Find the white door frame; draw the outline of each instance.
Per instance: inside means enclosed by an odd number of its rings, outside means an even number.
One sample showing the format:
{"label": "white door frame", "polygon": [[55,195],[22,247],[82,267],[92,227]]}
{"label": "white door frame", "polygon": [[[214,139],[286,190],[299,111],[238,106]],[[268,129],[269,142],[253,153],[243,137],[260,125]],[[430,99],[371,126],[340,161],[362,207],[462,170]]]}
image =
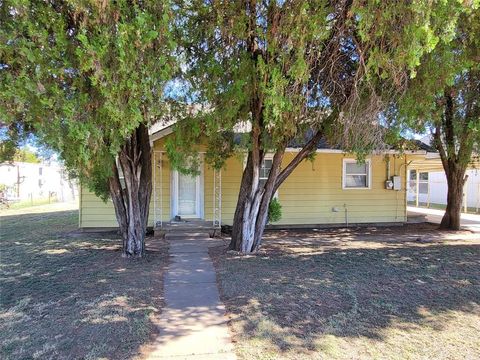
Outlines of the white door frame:
{"label": "white door frame", "polygon": [[[196,176],[196,207],[194,215],[181,215],[182,218],[198,218],[203,219],[204,215],[204,178],[203,163],[201,160],[200,165],[200,174]],[[179,214],[178,213],[179,194],[178,189],[178,182],[179,174],[177,170],[172,170],[172,177],[171,181],[172,185],[171,204],[171,210],[172,218]]]}

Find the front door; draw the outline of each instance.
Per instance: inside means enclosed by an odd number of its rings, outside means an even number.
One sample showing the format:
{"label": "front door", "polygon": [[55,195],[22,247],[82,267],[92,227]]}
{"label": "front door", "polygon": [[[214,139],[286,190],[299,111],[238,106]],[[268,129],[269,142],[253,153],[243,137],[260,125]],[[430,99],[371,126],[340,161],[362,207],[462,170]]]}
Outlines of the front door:
{"label": "front door", "polygon": [[176,177],[177,198],[176,205],[176,214],[184,218],[200,218],[200,177],[198,176],[185,175],[177,172]]}

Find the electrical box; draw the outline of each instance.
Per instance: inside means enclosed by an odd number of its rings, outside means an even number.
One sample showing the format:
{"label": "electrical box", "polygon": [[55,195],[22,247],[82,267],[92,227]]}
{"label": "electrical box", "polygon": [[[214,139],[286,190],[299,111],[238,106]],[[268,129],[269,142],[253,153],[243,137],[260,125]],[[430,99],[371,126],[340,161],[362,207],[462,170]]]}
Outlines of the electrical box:
{"label": "electrical box", "polygon": [[396,190],[401,190],[401,177],[399,176],[394,176],[392,177],[393,183],[393,189]]}
{"label": "electrical box", "polygon": [[385,189],[390,190],[392,190],[394,185],[392,180],[386,180],[385,183]]}

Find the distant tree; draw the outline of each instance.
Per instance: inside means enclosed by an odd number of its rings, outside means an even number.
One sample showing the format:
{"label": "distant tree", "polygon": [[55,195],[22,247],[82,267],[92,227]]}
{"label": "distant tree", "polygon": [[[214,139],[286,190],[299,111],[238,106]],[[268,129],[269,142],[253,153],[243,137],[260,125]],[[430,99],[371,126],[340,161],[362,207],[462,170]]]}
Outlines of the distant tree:
{"label": "distant tree", "polygon": [[[268,217],[268,209],[274,193],[301,161],[314,154],[319,140],[323,137],[361,155],[370,151],[382,138],[377,116],[385,105],[403,89],[409,77],[413,77],[422,56],[432,50],[441,36],[457,23],[459,13],[465,9],[459,1],[429,2],[383,1],[379,2],[310,0],[264,1],[193,1],[177,1],[180,45],[178,52],[185,61],[183,76],[186,92],[185,102],[196,102],[179,125],[169,147],[169,155],[175,166],[196,165],[193,143],[203,135],[209,137],[206,160],[218,168],[236,147],[231,135],[240,124],[249,124],[251,129],[241,143],[246,159],[234,219],[230,248],[247,253],[258,250]],[[259,175],[266,153],[273,153],[273,163],[266,183],[260,183]],[[282,166],[287,145],[294,140],[304,146],[290,162]]]}
{"label": "distant tree", "polygon": [[480,2],[474,1],[472,6],[462,13],[460,18],[444,37],[439,38],[434,51],[423,56],[415,78],[410,80],[406,92],[398,103],[398,111],[395,117],[400,123],[418,131],[430,130],[436,147],[439,153],[447,179],[448,189],[446,210],[439,227],[446,229],[458,230],[460,226],[460,218],[464,185],[467,179],[466,168],[479,153],[480,132]]}
{"label": "distant tree", "polygon": [[16,153],[14,154],[13,159],[14,161],[32,163],[40,163],[40,160],[36,154],[27,148],[20,148],[22,149],[17,149]]}
{"label": "distant tree", "polygon": [[26,138],[30,135],[30,130],[22,128],[24,124],[20,122],[7,122],[0,120],[0,163],[13,161],[15,155],[19,150],[25,143]]}
{"label": "distant tree", "polygon": [[116,1],[25,1],[5,0],[0,5],[0,116],[2,123],[11,133],[10,140],[25,131],[34,133],[39,140],[57,151],[68,169],[80,177],[82,183],[105,200],[110,196],[113,202],[123,241],[123,257],[141,257],[144,253],[144,244],[152,186],[152,168],[148,126],[161,117],[163,110],[163,88],[173,68],[170,55],[173,44],[170,35],[170,10],[167,1],[150,1],[132,2],[124,0]]}

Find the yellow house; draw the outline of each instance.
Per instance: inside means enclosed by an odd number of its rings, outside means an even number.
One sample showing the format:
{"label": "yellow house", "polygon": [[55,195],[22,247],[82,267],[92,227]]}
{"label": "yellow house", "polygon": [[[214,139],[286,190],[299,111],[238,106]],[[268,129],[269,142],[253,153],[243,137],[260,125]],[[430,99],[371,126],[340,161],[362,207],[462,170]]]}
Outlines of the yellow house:
{"label": "yellow house", "polygon": [[[421,150],[405,152],[388,151],[368,156],[364,163],[357,163],[354,155],[345,153],[341,150],[330,148],[323,142],[318,148],[314,161],[306,160],[300,164],[280,187],[276,195],[282,206],[282,219],[274,226],[310,227],[335,224],[341,225],[356,224],[380,224],[403,223],[407,221],[406,192],[407,167],[410,162],[425,157],[426,152]],[[220,171],[215,171],[203,162],[198,176],[183,175],[172,169],[165,151],[165,140],[172,132],[171,126],[154,133],[150,137],[153,148],[153,190],[148,225],[157,228],[166,225],[178,216],[182,219],[196,219],[211,222],[212,226],[227,225],[232,224],[245,159],[238,156],[228,159],[224,168]],[[84,228],[113,228],[118,227],[112,202],[105,203],[82,186],[80,196],[79,227]],[[300,149],[296,148],[288,148],[283,163],[288,163]],[[266,156],[261,173],[266,178],[271,164],[271,158]],[[201,159],[205,149],[201,147],[198,149]]]}

